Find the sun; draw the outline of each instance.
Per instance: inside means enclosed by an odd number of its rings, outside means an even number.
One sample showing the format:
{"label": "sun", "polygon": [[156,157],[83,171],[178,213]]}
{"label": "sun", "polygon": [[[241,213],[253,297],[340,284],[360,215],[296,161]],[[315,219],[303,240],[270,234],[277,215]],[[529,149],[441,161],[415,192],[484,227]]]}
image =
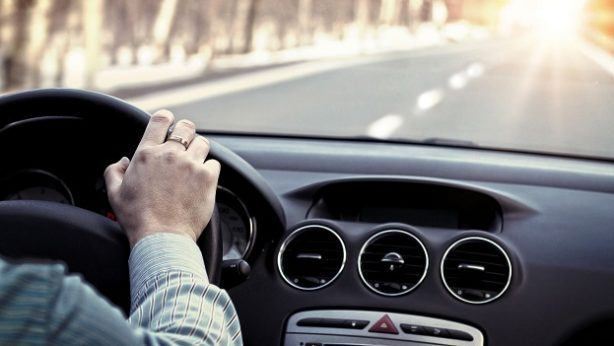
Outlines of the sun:
{"label": "sun", "polygon": [[587,0],[511,0],[504,8],[502,12],[502,21],[505,23],[514,23],[525,28],[530,28],[534,34],[545,40],[554,40],[559,41],[574,38],[581,27],[583,16],[583,9]]}
{"label": "sun", "polygon": [[582,9],[585,4],[585,0],[545,0],[540,2],[540,5],[537,10],[534,24],[537,31],[542,37],[550,39],[565,39],[573,37],[577,32],[580,26],[582,19]]}

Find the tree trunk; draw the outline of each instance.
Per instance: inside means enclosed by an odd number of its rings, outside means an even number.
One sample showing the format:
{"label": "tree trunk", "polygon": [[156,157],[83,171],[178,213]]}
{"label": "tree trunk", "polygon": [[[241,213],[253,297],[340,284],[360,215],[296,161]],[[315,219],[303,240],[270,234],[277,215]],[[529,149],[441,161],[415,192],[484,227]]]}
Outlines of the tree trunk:
{"label": "tree trunk", "polygon": [[101,64],[100,58],[102,51],[102,40],[101,36],[102,28],[102,19],[100,15],[103,11],[103,0],[88,0],[82,3],[83,17],[83,26],[85,42],[85,83],[86,87],[91,88],[94,86],[94,81],[95,75]]}
{"label": "tree trunk", "polygon": [[410,3],[409,5],[410,0],[401,0],[401,2],[399,8],[399,24],[406,27],[410,27],[411,22],[410,13]]}
{"label": "tree trunk", "polygon": [[462,14],[463,0],[445,0],[445,4],[447,9],[448,15],[447,20],[450,21],[454,21],[459,20],[462,18]]}
{"label": "tree trunk", "polygon": [[242,51],[243,53],[247,53],[251,51],[253,42],[253,37],[255,26],[255,21],[257,14],[258,7],[260,0],[249,0],[249,6],[247,10],[247,14],[245,22],[244,31],[244,45]]}
{"label": "tree trunk", "polygon": [[298,21],[298,45],[307,45],[312,43],[312,26],[313,4],[313,0],[299,0],[298,7],[298,15],[297,13]]}
{"label": "tree trunk", "polygon": [[226,54],[232,54],[235,40],[235,24],[237,20],[238,14],[237,14],[240,0],[226,0],[232,2],[231,7],[229,13],[229,17],[227,21],[227,26],[226,24],[227,29],[225,33],[227,40]]}
{"label": "tree trunk", "polygon": [[427,22],[432,20],[432,16],[433,0],[423,0],[423,2],[421,8],[420,18],[422,22]]}
{"label": "tree trunk", "polygon": [[8,30],[9,29],[5,29],[6,23],[10,15],[11,8],[8,6],[12,5],[7,1],[0,1],[0,92],[5,89],[5,76],[4,63],[6,58],[7,52],[5,47],[7,39],[6,35],[5,35]]}
{"label": "tree trunk", "polygon": [[157,50],[157,54],[165,60],[168,56],[170,43],[169,41],[172,28],[178,3],[178,0],[163,0],[160,7],[153,26],[153,34],[154,44]]}
{"label": "tree trunk", "polygon": [[398,12],[397,0],[382,0],[380,10],[379,20],[381,24],[390,25],[395,24]]}
{"label": "tree trunk", "polygon": [[370,21],[370,11],[369,0],[358,0],[356,7],[354,21],[362,28],[367,27]]}
{"label": "tree trunk", "polygon": [[3,62],[3,66],[5,81],[5,89],[10,91],[24,87],[27,79],[27,67],[25,57],[25,53],[27,49],[28,33],[28,21],[31,8],[33,4],[33,0],[25,0],[23,1],[17,1],[13,2],[12,32],[8,35],[10,41],[7,55]]}

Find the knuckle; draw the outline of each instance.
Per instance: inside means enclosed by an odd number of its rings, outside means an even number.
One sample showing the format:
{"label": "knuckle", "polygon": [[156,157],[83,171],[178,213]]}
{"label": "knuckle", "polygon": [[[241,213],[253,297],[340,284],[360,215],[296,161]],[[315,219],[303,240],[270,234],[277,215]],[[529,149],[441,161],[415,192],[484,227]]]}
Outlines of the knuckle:
{"label": "knuckle", "polygon": [[153,155],[154,154],[152,149],[148,148],[144,148],[144,149],[138,151],[135,155],[136,159],[135,161],[139,162],[144,163],[151,159],[151,158]]}
{"label": "knuckle", "polygon": [[202,163],[192,161],[191,163],[191,167],[192,171],[194,174],[202,179],[206,173],[202,171],[204,171],[204,170],[202,166]]}
{"label": "knuckle", "polygon": [[196,127],[196,125],[192,121],[185,119],[183,119],[178,122],[179,123],[180,123],[184,126],[190,129],[194,130]]}
{"label": "knuckle", "polygon": [[164,124],[168,124],[173,122],[174,118],[173,114],[169,111],[160,111],[153,114],[150,121]]}
{"label": "knuckle", "polygon": [[165,151],[162,156],[163,160],[170,164],[177,162],[177,161],[179,158],[178,152],[174,151]]}
{"label": "knuckle", "polygon": [[206,168],[202,167],[200,164],[196,172],[199,178],[205,181],[208,181],[210,173]]}
{"label": "knuckle", "polygon": [[197,138],[201,141],[202,141],[203,144],[202,145],[207,148],[207,151],[210,147],[210,143],[209,141],[206,137],[202,136],[198,136]]}
{"label": "knuckle", "polygon": [[197,172],[198,170],[195,164],[190,160],[186,158],[181,161],[180,168],[185,171],[189,173]]}

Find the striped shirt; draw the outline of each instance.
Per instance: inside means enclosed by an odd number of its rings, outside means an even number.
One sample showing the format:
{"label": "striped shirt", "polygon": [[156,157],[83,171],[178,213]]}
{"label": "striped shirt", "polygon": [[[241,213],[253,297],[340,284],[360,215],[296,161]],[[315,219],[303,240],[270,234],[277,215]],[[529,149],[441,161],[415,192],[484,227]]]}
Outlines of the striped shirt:
{"label": "striped shirt", "polygon": [[9,264],[0,259],[0,344],[23,345],[190,345],[198,344],[211,345],[242,345],[240,326],[235,309],[227,292],[209,283],[199,247],[190,239],[181,235],[166,233],[160,233],[144,238],[135,245],[129,258],[131,293],[131,312],[128,319],[90,286],[75,275],[66,276],[64,265]]}

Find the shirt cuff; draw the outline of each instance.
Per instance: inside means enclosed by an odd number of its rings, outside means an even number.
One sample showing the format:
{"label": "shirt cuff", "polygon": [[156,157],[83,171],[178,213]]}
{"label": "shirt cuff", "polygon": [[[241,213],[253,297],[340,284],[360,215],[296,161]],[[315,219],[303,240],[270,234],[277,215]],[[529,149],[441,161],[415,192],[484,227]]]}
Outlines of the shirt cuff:
{"label": "shirt cuff", "polygon": [[181,272],[191,274],[195,277],[203,280],[208,284],[208,279],[204,262],[201,251],[194,240],[184,235],[173,233],[156,233],[139,240],[132,250],[129,259],[129,265],[132,303],[136,302],[139,293],[150,280],[154,279],[160,275],[168,272],[177,273]]}

